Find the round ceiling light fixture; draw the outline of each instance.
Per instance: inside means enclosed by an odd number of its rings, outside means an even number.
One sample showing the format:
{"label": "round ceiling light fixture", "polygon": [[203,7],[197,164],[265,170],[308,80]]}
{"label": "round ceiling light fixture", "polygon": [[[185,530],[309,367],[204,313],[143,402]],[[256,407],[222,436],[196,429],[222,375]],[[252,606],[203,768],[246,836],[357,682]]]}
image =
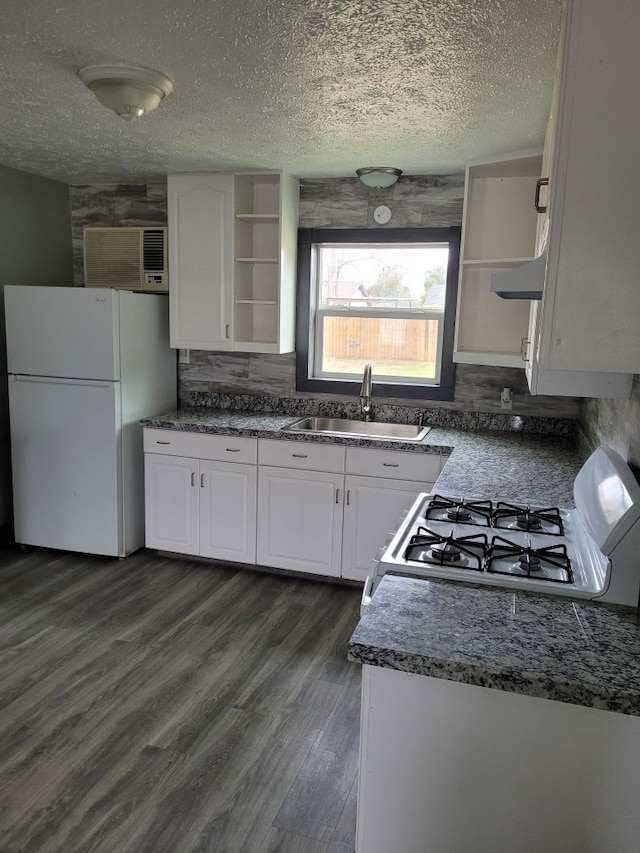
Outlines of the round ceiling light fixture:
{"label": "round ceiling light fixture", "polygon": [[144,67],[124,65],[91,65],[80,69],[78,74],[83,83],[92,91],[101,103],[125,121],[130,121],[154,110],[164,98],[174,90],[174,82],[164,74]]}
{"label": "round ceiling light fixture", "polygon": [[398,179],[402,174],[402,170],[392,167],[365,167],[356,170],[357,176],[364,185],[370,188],[382,189],[390,187],[395,184]]}

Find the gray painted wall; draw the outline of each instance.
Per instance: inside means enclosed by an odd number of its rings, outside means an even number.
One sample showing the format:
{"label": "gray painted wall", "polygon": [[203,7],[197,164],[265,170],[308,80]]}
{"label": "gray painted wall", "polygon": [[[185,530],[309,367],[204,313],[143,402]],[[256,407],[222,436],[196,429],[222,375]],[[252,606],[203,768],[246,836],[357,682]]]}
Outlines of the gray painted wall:
{"label": "gray painted wall", "polygon": [[[54,181],[0,166],[0,292],[6,284],[23,285],[66,286],[73,283],[69,189],[67,185]],[[0,525],[11,520],[11,490],[8,403],[7,393],[4,300],[0,298]]]}
{"label": "gray painted wall", "polygon": [[[373,218],[373,210],[382,202],[392,207],[393,217],[388,227],[435,226],[460,225],[462,217],[464,174],[403,177],[392,189],[379,191],[366,189],[357,178],[301,180],[300,223],[301,227],[378,227]],[[292,354],[268,355],[191,351],[191,365],[179,367],[179,397],[181,405],[191,405],[195,394],[218,393],[265,395],[287,399],[319,397],[295,391],[295,358]],[[513,415],[561,418],[578,418],[579,402],[576,398],[533,397],[528,392],[524,372],[520,369],[458,365],[454,401],[445,403],[387,400],[414,406],[474,412],[500,413],[500,390],[506,385],[513,390]],[[147,225],[166,224],[166,186],[96,185],[71,188],[74,259],[74,282],[83,285],[82,254],[82,230],[84,225]],[[349,400],[331,395],[332,400]]]}

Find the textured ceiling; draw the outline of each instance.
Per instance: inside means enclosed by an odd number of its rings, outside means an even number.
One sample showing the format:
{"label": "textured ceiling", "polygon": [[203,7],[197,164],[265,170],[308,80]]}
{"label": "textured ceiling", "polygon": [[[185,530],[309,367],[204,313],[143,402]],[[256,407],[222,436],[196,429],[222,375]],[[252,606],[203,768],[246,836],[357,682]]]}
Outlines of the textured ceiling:
{"label": "textured ceiling", "polygon": [[[408,174],[434,174],[458,170],[471,159],[541,145],[548,111],[562,0],[107,0],[3,0],[0,37],[0,164],[72,183],[154,181],[171,172],[246,169],[285,169],[300,177],[346,176],[365,165],[394,165]],[[162,71],[175,81],[175,90],[152,115],[127,124],[102,107],[76,76],[79,67],[100,62],[141,64]]]}

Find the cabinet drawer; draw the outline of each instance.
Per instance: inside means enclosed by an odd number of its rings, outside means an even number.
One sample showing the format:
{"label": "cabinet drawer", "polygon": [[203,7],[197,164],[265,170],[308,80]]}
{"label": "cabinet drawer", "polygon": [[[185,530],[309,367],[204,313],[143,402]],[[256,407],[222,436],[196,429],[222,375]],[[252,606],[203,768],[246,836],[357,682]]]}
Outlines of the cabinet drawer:
{"label": "cabinet drawer", "polygon": [[259,463],[263,465],[338,473],[343,473],[344,469],[345,448],[341,446],[307,442],[268,440],[259,440]]}
{"label": "cabinet drawer", "polygon": [[213,435],[184,431],[144,429],[144,449],[145,453],[163,454],[220,461],[241,462],[255,465],[257,461],[257,438],[219,435]]}
{"label": "cabinet drawer", "polygon": [[346,473],[367,476],[372,476],[428,483],[434,483],[439,475],[442,465],[442,456],[434,454],[388,450],[346,447]]}

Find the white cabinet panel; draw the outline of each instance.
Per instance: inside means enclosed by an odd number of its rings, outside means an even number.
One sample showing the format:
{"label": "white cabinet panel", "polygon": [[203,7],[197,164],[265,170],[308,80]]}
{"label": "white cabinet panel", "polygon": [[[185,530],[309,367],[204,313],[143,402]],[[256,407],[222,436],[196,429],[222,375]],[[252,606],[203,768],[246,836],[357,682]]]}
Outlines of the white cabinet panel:
{"label": "white cabinet panel", "polygon": [[311,442],[302,442],[282,440],[259,440],[259,464],[263,465],[340,473],[344,472],[345,456],[345,446],[333,445]]}
{"label": "white cabinet panel", "polygon": [[256,464],[257,460],[257,439],[249,437],[230,436],[161,429],[144,429],[144,448],[146,452],[213,460],[218,461],[240,462]]}
{"label": "white cabinet panel", "polygon": [[257,469],[253,464],[233,464],[200,460],[200,545],[199,552],[201,556],[255,564],[256,556],[256,499]]}
{"label": "white cabinet panel", "polygon": [[172,347],[227,350],[232,348],[232,295],[231,288],[233,269],[233,175],[179,175],[168,177],[168,228],[170,279],[170,334]]}
{"label": "white cabinet panel", "polygon": [[145,454],[145,488],[146,530],[145,543],[146,547],[186,554],[198,554],[198,460],[152,454]]}
{"label": "white cabinet panel", "polygon": [[384,544],[387,534],[396,530],[402,512],[408,510],[419,493],[430,490],[433,483],[420,483],[397,480],[391,481],[379,478],[351,476],[347,475],[345,479],[346,496],[344,518],[342,565],[342,577],[365,582],[371,561],[379,548]]}
{"label": "white cabinet panel", "polygon": [[259,470],[258,489],[258,531],[257,562],[262,565],[336,577],[340,575],[343,502],[343,474],[290,470],[261,466]]}
{"label": "white cabinet panel", "polygon": [[[530,337],[530,385],[533,393],[568,393],[586,396],[630,396],[632,374],[640,372],[640,338],[638,320],[640,313],[638,214],[640,174],[637,168],[638,110],[629,107],[636,99],[640,78],[637,56],[637,33],[640,26],[640,6],[632,0],[624,0],[612,14],[608,5],[596,0],[570,0],[559,53],[559,64],[545,151],[545,177],[549,177],[547,260],[543,294]],[[574,373],[578,380],[571,391],[570,374]]]}
{"label": "white cabinet panel", "polygon": [[[345,473],[404,480],[411,480],[430,485],[437,479],[442,467],[442,456],[434,453],[413,452],[376,449],[347,447]],[[420,491],[429,491],[426,487]]]}

